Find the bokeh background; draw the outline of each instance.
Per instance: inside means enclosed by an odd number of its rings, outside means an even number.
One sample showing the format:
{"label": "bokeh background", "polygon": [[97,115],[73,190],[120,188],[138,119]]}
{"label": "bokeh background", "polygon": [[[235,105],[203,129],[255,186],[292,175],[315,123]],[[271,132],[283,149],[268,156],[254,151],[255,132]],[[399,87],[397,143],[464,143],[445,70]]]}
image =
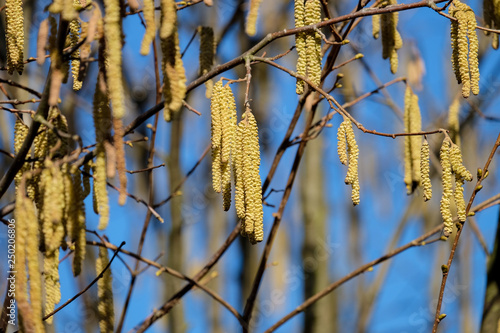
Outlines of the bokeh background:
{"label": "bokeh background", "polygon": [[[403,138],[394,139],[355,132],[360,150],[361,205],[352,208],[349,186],[344,185],[346,169],[338,160],[336,130],[342,118],[336,114],[317,139],[309,143],[264,276],[252,325],[256,333],[263,331],[310,296],[365,263],[379,257],[392,248],[408,242],[440,223],[439,204],[441,193],[438,154],[443,135],[428,136],[433,154],[431,169],[434,198],[425,204],[419,191],[407,197],[403,177]],[[428,332],[432,326],[441,277],[441,266],[447,260],[452,244],[448,241],[410,249],[349,282],[282,326],[278,332]],[[406,76],[418,96],[424,130],[447,128],[448,107],[460,90],[451,68],[450,21],[427,7],[399,13],[399,27],[404,43],[399,53],[399,69],[395,76],[390,73],[388,61],[381,59],[381,42],[372,38],[370,17],[364,18],[349,35],[350,44],[343,46],[336,65],[362,52],[365,56],[337,70],[326,80],[325,87],[332,87],[337,73],[344,73],[341,84],[332,94],[340,102],[347,102],[395,78]],[[212,191],[209,153],[172,201],[157,210],[166,223],[152,219],[142,256],[170,265],[190,276],[195,274],[223,242],[237,221],[235,211],[223,212],[221,197]],[[256,36],[250,38],[243,33],[248,1],[215,0],[211,8],[201,3],[179,11],[180,42],[189,83],[198,76],[199,36],[185,49],[198,26],[212,26],[218,41],[216,64],[222,64],[244,52],[270,32],[293,27],[293,1],[264,1],[259,12]],[[154,170],[154,187],[156,202],[163,200],[200,158],[210,140],[210,104],[203,85],[189,94],[186,101],[203,114],[199,116],[185,110],[179,135],[159,117],[155,163],[168,165]],[[486,161],[499,130],[499,53],[490,47],[491,38],[478,31],[480,46],[480,95],[461,101],[461,135],[464,164],[472,173]],[[487,254],[466,223],[448,281],[442,312],[449,316],[440,325],[441,332],[478,332],[480,326],[485,291]],[[252,65],[251,106],[258,120],[262,159],[261,178],[265,178],[297,104],[294,78],[264,64]],[[144,30],[137,14],[124,19],[125,45],[123,51],[127,111],[126,124],[155,104],[155,79],[152,54],[144,57],[138,54]],[[242,313],[265,244],[252,246],[242,237],[231,246],[204,282]],[[192,290],[171,313],[151,327],[150,332],[235,332],[240,330],[239,323],[230,313],[200,290]],[[367,128],[390,133],[403,132],[402,114],[405,85],[399,82],[351,107],[348,111]],[[149,268],[137,277],[125,321],[124,332],[134,327],[185,283]],[[81,92],[74,93],[69,85],[63,86],[61,107],[69,122],[71,131],[80,135],[85,146],[95,143],[91,108],[98,64],[92,62]],[[126,240],[125,250],[136,251],[146,211],[145,207],[129,198],[125,207],[117,206],[117,192],[109,188],[111,207],[110,225],[103,233],[116,245]],[[94,332],[98,330],[96,319],[96,290],[96,286],[55,316],[54,332]],[[297,146],[287,149],[270,187],[276,191],[267,196],[264,217],[266,239],[282,195]],[[82,275],[73,279],[69,259],[61,263],[62,302],[72,297],[95,277],[96,249],[89,245],[86,265]],[[112,265],[116,321],[120,317],[131,279],[127,265],[134,267],[135,261],[123,254]],[[49,1],[25,1],[26,56],[36,56],[36,42],[39,23],[49,15],[43,11]],[[499,211],[497,204],[474,217],[489,252],[493,250]],[[13,78],[37,90],[42,89],[49,65],[27,64],[24,75]],[[137,142],[126,148],[128,170],[142,169],[146,166],[148,142]],[[0,148],[12,152],[14,115],[0,110]],[[479,203],[499,193],[497,154],[491,166],[490,175],[474,203]],[[0,295],[4,295],[6,286],[6,226],[0,223]],[[130,192],[141,198],[147,199],[148,183],[145,173],[128,175]],[[294,44],[294,37],[286,37],[275,41],[264,49],[269,56],[284,52]],[[350,13],[357,1],[330,1],[329,8],[335,16]],[[96,230],[98,221],[90,197],[86,199],[87,229]],[[243,108],[245,83],[232,85],[240,115]],[[293,70],[297,59],[295,50],[277,62]],[[146,125],[150,120],[126,138],[135,140],[152,134]],[[243,78],[246,72],[241,66],[222,74],[227,78]],[[482,24],[482,1],[468,1],[478,17],[478,24]],[[32,97],[21,90],[4,86],[12,95],[21,100]],[[0,153],[0,167],[2,175],[9,166],[9,158]],[[12,190],[0,200],[0,208],[15,198]],[[323,116],[330,111],[327,103],[321,102],[317,116]],[[2,31],[0,56],[5,64],[5,45]],[[465,193],[467,201],[474,188],[468,183]],[[303,115],[293,137],[302,131]],[[36,110],[36,105],[26,104],[23,108]],[[6,71],[0,71],[1,78],[10,78]],[[2,11],[1,31],[6,27]]]}

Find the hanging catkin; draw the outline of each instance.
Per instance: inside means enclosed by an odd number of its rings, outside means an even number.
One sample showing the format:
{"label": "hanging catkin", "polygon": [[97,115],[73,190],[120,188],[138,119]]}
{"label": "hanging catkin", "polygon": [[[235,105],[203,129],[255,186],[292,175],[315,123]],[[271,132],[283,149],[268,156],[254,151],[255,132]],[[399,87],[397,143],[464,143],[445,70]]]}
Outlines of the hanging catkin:
{"label": "hanging catkin", "polygon": [[[472,175],[465,167],[462,163],[462,156],[459,147],[451,142],[448,136],[443,142],[440,155],[443,172],[442,180],[443,186],[443,196],[441,200],[441,212],[444,224],[444,234],[447,238],[453,229],[453,219],[451,209],[451,200],[454,199],[457,209],[458,220],[463,223],[466,218],[466,209],[464,197],[464,191],[463,186],[466,181],[472,181]],[[455,187],[453,192],[452,175],[455,174]]]}
{"label": "hanging catkin", "polygon": [[[343,122],[345,130],[345,139],[347,143],[348,170],[346,176],[345,180],[345,184],[351,184],[352,188],[351,198],[354,206],[360,203],[360,191],[358,171],[358,167],[359,149],[356,142],[352,124],[348,118],[345,118]],[[341,161],[342,163],[342,156]]]}
{"label": "hanging catkin", "polygon": [[428,142],[425,138],[421,147],[420,158],[420,167],[421,181],[421,185],[423,189],[423,196],[425,201],[431,200],[432,196],[432,189],[430,177],[429,172],[430,174],[429,157],[430,151]]}
{"label": "hanging catkin", "polygon": [[6,36],[5,34],[6,45],[7,65],[8,73],[12,75],[15,70],[20,74],[22,73],[24,66],[24,58],[23,54],[24,46],[24,16],[22,4],[22,0],[6,0],[5,5],[6,25],[5,30]]}
{"label": "hanging catkin", "polygon": [[[394,75],[397,71],[398,67],[398,59],[397,52],[403,45],[402,39],[397,29],[398,19],[398,12],[384,14],[372,16],[372,34],[375,39],[377,39],[381,32],[383,49],[382,54],[383,59],[390,59],[391,71]],[[398,4],[396,0],[388,0],[383,3],[381,8],[386,6]]]}
{"label": "hanging catkin", "polygon": [[105,11],[104,22],[104,29],[106,44],[106,50],[105,54],[106,58],[106,70],[107,86],[109,90],[108,94],[111,101],[112,107],[113,117],[121,119],[125,115],[124,94],[122,78],[122,36],[121,19],[120,0],[104,0]]}
{"label": "hanging catkin", "polygon": [[211,111],[212,123],[211,127],[212,137],[212,182],[215,192],[223,192],[223,205],[225,211],[229,210],[231,201],[231,158],[234,145],[234,139],[236,128],[236,108],[234,96],[229,85],[223,86],[222,81],[218,81],[215,85],[211,101]]}
{"label": "hanging catkin", "polygon": [[118,175],[120,187],[119,188],[119,197],[118,202],[121,206],[125,205],[127,196],[127,191],[126,189],[127,185],[126,166],[126,162],[123,137],[124,133],[123,124],[121,119],[113,117],[113,121],[114,135],[113,137],[114,141],[114,150],[116,153],[116,167]]}
{"label": "hanging catkin", "polygon": [[456,145],[460,146],[460,138],[459,133],[460,127],[459,118],[460,102],[458,98],[455,98],[449,108],[448,121],[448,128],[450,132],[449,134],[451,139]]}
{"label": "hanging catkin", "polygon": [[260,166],[260,153],[257,122],[249,109],[244,114],[241,121],[238,125],[235,152],[235,186],[236,190],[235,203],[237,214],[241,219],[242,227],[242,234],[246,235],[252,244],[254,244],[263,240],[263,215],[262,198],[261,181],[259,172]]}
{"label": "hanging catkin", "polygon": [[[114,332],[114,317],[113,300],[112,283],[111,268],[109,267],[104,273],[101,279],[99,279],[97,283],[98,303],[97,313],[98,317],[100,332]],[[97,274],[101,274],[108,264],[109,262],[108,252],[107,248],[99,247],[99,254],[96,263],[96,270]]]}
{"label": "hanging catkin", "polygon": [[[71,60],[71,68],[73,80],[73,90],[77,91],[82,88],[82,82],[78,80],[79,74],[80,64],[80,60],[77,59],[80,55],[80,50],[78,49],[72,53],[72,57],[76,59]],[[79,20],[71,20],[69,27],[69,31],[70,47],[74,47],[78,44],[80,36],[80,28],[81,26]]]}
{"label": "hanging catkin", "polygon": [[[307,73],[308,78],[316,85],[320,85],[321,73],[321,37],[319,33],[315,31],[311,31],[306,34]],[[320,0],[307,0],[305,6],[304,25],[310,25],[321,22],[321,5]]]}
{"label": "hanging catkin", "polygon": [[347,165],[348,161],[347,153],[346,132],[346,123],[344,120],[339,126],[337,134],[337,150],[340,162],[345,165]]}
{"label": "hanging catkin", "polygon": [[[212,66],[214,61],[215,47],[213,29],[210,27],[199,27],[200,41],[200,51],[199,55],[200,71],[199,75],[204,75],[210,70]],[[213,86],[213,82],[211,78],[205,82],[206,92],[206,97],[211,98]]]}
{"label": "hanging catkin", "polygon": [[457,0],[455,0],[449,7],[449,14],[457,21],[452,21],[451,26],[452,64],[458,84],[462,83],[462,96],[468,99],[471,89],[474,95],[479,94],[479,80],[478,57],[478,41],[476,31],[477,24],[474,13],[470,7]]}
{"label": "hanging catkin", "polygon": [[176,5],[174,0],[161,0],[161,11],[162,15],[160,31],[160,35],[161,39],[169,38],[174,32],[177,18],[176,9]]}
{"label": "hanging catkin", "polygon": [[182,106],[182,103],[186,93],[186,79],[185,72],[181,57],[177,27],[174,24],[174,32],[167,37],[161,39],[161,45],[163,56],[162,64],[164,77],[163,92],[165,101],[164,118],[167,122],[172,120],[173,113],[179,112]]}
{"label": "hanging catkin", "polygon": [[24,190],[21,188],[16,191],[16,198],[14,214],[14,218],[16,222],[15,245],[16,255],[15,270],[17,273],[14,281],[15,285],[17,305],[18,310],[22,317],[23,324],[28,332],[31,328],[31,331],[34,332],[34,311],[28,301],[28,272],[26,269],[27,255],[28,227],[29,221],[32,217],[36,222],[36,216],[33,216],[34,212],[34,209],[29,207],[30,201],[24,194]]}
{"label": "hanging catkin", "polygon": [[154,39],[156,34],[155,15],[154,0],[145,0],[144,2],[143,13],[145,21],[146,26],[146,30],[143,38],[140,51],[141,55],[148,55],[150,51],[151,47],[151,43],[152,43]]}
{"label": "hanging catkin", "polygon": [[[54,310],[56,304],[60,301],[61,297],[59,277],[59,251],[57,248],[55,251],[46,253],[44,259],[44,273],[45,299],[44,314],[46,315],[50,313]],[[53,315],[46,320],[47,324],[51,324],[53,320]]]}
{"label": "hanging catkin", "polygon": [[248,16],[247,17],[245,31],[248,36],[254,36],[256,33],[256,26],[258,15],[258,13],[262,0],[250,0]]}
{"label": "hanging catkin", "polygon": [[[420,161],[421,147],[422,142],[420,136],[411,135],[413,136],[405,136],[404,148],[405,150],[405,174],[404,181],[406,185],[408,194],[411,194],[420,183],[420,171],[421,165]],[[409,86],[407,86],[405,93],[404,124],[405,126],[405,133],[415,133],[421,131],[421,119],[420,110],[418,104],[418,97],[413,92]]]}
{"label": "hanging catkin", "polygon": [[[306,38],[306,32],[300,32],[295,35],[296,47],[298,55],[297,66],[297,75],[305,77],[306,75],[307,61]],[[304,21],[305,11],[304,0],[295,0],[294,5],[294,9],[295,27],[299,28],[304,26]],[[296,94],[302,94],[304,87],[304,83],[302,79],[297,79],[296,86]]]}
{"label": "hanging catkin", "polygon": [[104,48],[101,43],[99,50],[99,69],[98,76],[93,103],[93,111],[94,125],[97,144],[96,147],[96,158],[93,167],[94,185],[93,183],[94,207],[94,211],[100,215],[98,228],[102,230],[107,227],[109,220],[109,205],[106,184],[106,154],[104,146],[104,142],[109,141],[111,136],[110,131],[112,124],[112,120],[108,97],[106,90],[106,86],[104,70],[105,65],[102,56]]}
{"label": "hanging catkin", "polygon": [[447,137],[443,142],[440,152],[440,159],[442,170],[442,178],[443,194],[441,200],[440,206],[440,210],[442,217],[444,225],[444,234],[446,238],[452,233],[453,229],[453,219],[451,210],[452,188],[452,173],[450,157],[450,151],[451,143]]}

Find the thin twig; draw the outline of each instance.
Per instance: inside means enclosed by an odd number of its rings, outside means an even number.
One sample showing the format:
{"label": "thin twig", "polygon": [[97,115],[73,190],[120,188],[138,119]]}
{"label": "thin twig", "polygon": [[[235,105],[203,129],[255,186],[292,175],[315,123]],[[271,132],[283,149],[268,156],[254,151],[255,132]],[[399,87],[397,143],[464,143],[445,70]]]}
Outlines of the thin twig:
{"label": "thin twig", "polygon": [[98,280],[102,278],[106,270],[108,269],[121,248],[121,247],[125,245],[125,242],[122,242],[118,248],[114,253],[112,257],[106,266],[94,280],[87,286],[81,291],[50,313],[43,317],[43,320],[46,320],[64,308],[75,300],[93,286]]}
{"label": "thin twig", "polygon": [[[442,319],[441,316],[441,308],[448,275],[454,258],[455,253],[463,228],[465,222],[461,222],[458,228],[457,233],[453,242],[452,248],[446,265],[447,269],[443,271],[442,280],[437,304],[432,332],[436,333],[439,324]],[[481,183],[484,180],[490,164],[497,150],[500,145],[500,133],[499,133],[495,143],[483,169],[482,177],[477,180],[474,191],[472,193],[467,206],[466,211],[466,215],[468,215],[472,205],[477,193],[482,187]]]}

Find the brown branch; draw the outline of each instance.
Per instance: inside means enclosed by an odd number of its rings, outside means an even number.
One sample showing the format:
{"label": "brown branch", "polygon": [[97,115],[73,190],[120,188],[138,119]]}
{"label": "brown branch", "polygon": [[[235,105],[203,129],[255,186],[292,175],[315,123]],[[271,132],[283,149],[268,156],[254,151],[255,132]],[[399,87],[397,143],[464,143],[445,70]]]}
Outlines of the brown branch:
{"label": "brown branch", "polygon": [[[447,269],[443,271],[442,281],[439,293],[438,302],[436,308],[435,317],[432,332],[436,333],[439,324],[442,319],[440,314],[445,289],[448,275],[453,261],[456,250],[463,228],[465,222],[461,222],[458,226],[457,234],[453,242],[452,248],[450,252],[449,258],[446,265]],[[490,164],[497,150],[500,145],[500,132],[489,156],[484,166],[482,176],[477,180],[474,191],[472,193],[467,206],[466,211],[466,215],[468,215],[472,205],[477,193],[482,187],[481,183],[484,180]]]}
{"label": "brown branch", "polygon": [[106,266],[98,276],[87,286],[81,291],[50,313],[43,317],[43,320],[46,320],[64,308],[75,300],[93,286],[98,280],[102,278],[105,272],[110,266],[114,259],[118,253],[120,248],[125,245],[125,242],[122,242],[118,248],[114,253],[112,257]]}
{"label": "brown branch", "polygon": [[23,101],[19,101],[18,99],[10,100],[4,100],[0,101],[0,104],[5,104],[18,105],[30,103],[36,103],[41,101],[38,99],[33,99],[35,98]]}
{"label": "brown branch", "polygon": [[166,166],[165,165],[165,163],[162,163],[162,164],[146,168],[138,170],[131,170],[133,171],[127,170],[127,173],[132,174],[140,173],[148,171],[162,167]]}
{"label": "brown branch", "polygon": [[141,323],[135,328],[137,333],[143,332],[151,326],[155,322],[169,312],[180,300],[185,294],[196,285],[192,282],[197,282],[201,280],[218,261],[220,258],[239,235],[240,231],[240,222],[238,221],[235,227],[223,244],[216,252],[202,269],[191,279],[194,281],[189,283],[180,290],[158,309],[151,314]]}
{"label": "brown branch", "polygon": [[269,333],[274,331],[279,327],[317,301],[325,296],[346,282],[361,274],[376,265],[387,260],[404,251],[413,247],[427,245],[441,239],[440,238],[427,242],[423,242],[428,238],[442,230],[443,226],[441,223],[423,235],[404,245],[380,257],[361,266],[339,280],[329,285],[328,287],[314,295],[308,299],[265,331],[265,333]]}
{"label": "brown branch", "polygon": [[0,78],[0,83],[4,83],[14,87],[22,89],[38,97],[38,98],[42,98],[42,94],[39,92],[35,90],[23,85],[13,81],[9,79],[8,80]]}

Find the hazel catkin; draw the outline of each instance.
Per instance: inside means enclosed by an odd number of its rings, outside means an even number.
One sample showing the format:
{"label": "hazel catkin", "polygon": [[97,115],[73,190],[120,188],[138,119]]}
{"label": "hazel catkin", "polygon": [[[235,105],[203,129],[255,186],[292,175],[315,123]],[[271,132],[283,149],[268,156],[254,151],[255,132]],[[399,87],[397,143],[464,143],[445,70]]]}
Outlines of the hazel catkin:
{"label": "hazel catkin", "polygon": [[[405,136],[404,148],[405,150],[405,175],[404,179],[407,189],[407,194],[411,194],[420,183],[420,170],[421,140],[420,136],[411,135],[413,136]],[[418,98],[408,85],[405,92],[404,122],[405,128],[405,133],[415,133],[421,131],[421,118],[420,109],[418,105]]]}
{"label": "hazel catkin", "polygon": [[[100,332],[114,332],[114,314],[113,303],[112,281],[111,268],[109,267],[104,273],[101,279],[97,280],[97,294],[98,298],[97,315],[99,323]],[[109,263],[108,250],[104,247],[99,247],[99,254],[96,263],[96,270],[97,274],[101,274]]]}
{"label": "hazel catkin", "polygon": [[142,55],[148,55],[150,51],[151,45],[154,39],[156,34],[155,15],[154,0],[145,0],[144,2],[143,13],[145,21],[146,28],[143,39],[141,44],[140,53]]}
{"label": "hazel catkin", "polygon": [[[347,165],[348,169],[345,180],[345,184],[350,184],[352,188],[351,198],[354,206],[360,204],[360,191],[358,171],[358,167],[359,149],[356,142],[352,124],[348,118],[344,118],[344,121],[340,124],[339,129],[337,134],[338,142],[337,150],[341,163]],[[347,148],[347,154],[346,151],[346,146]]]}
{"label": "hazel catkin", "polygon": [[248,36],[254,36],[256,33],[256,26],[258,15],[258,13],[262,0],[250,0],[249,10],[247,18],[246,23],[245,31]]}
{"label": "hazel catkin", "polygon": [[[300,32],[295,35],[296,48],[298,54],[297,67],[297,75],[305,77],[306,75],[307,61],[306,38],[306,32]],[[295,27],[299,28],[304,26],[304,19],[305,11],[304,0],[294,0],[294,11]],[[303,94],[304,85],[304,81],[300,79],[297,79],[296,86],[296,94]]]}
{"label": "hazel catkin", "polygon": [[13,74],[15,70],[20,74],[22,73],[24,66],[24,57],[23,53],[24,47],[24,14],[22,4],[23,6],[22,0],[6,0],[5,7],[6,23],[5,32],[7,63],[8,74]]}
{"label": "hazel catkin", "polygon": [[429,172],[430,174],[429,157],[430,151],[428,142],[425,138],[421,147],[420,160],[421,185],[423,188],[423,196],[425,201],[429,201],[432,197],[432,187]]}

